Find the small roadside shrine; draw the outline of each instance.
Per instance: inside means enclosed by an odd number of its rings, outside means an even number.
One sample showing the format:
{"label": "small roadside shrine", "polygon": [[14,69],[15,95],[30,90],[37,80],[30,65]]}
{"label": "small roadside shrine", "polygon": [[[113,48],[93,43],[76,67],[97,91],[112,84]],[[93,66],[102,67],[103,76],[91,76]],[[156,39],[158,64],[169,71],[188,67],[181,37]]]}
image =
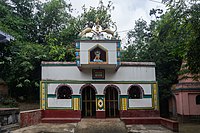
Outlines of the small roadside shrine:
{"label": "small roadside shrine", "polygon": [[[41,108],[43,111],[43,122],[61,121],[70,122],[80,121],[83,118],[110,118],[117,117],[121,118],[126,117],[155,117],[159,116],[158,88],[155,73],[155,63],[151,62],[121,62],[120,57],[121,41],[115,38],[114,36],[116,29],[113,31],[109,28],[104,28],[100,26],[98,21],[94,24],[90,24],[80,33],[81,39],[76,41],[76,62],[41,62],[42,70],[41,93]],[[90,39],[85,36],[89,34],[91,34]]]}

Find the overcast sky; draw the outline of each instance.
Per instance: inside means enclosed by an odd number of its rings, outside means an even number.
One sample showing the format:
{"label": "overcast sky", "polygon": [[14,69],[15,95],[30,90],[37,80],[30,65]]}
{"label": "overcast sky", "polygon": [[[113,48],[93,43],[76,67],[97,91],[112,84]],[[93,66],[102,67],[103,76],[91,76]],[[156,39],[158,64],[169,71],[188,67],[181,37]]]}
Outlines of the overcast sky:
{"label": "overcast sky", "polygon": [[[113,2],[113,6],[115,7],[114,11],[112,11],[112,19],[115,23],[116,22],[118,30],[120,37],[124,43],[126,35],[126,31],[134,28],[134,24],[137,19],[142,18],[145,20],[149,22],[151,19],[155,19],[153,17],[149,16],[149,11],[153,8],[160,8],[165,9],[165,5],[158,2],[161,2],[161,0],[110,0]],[[74,14],[80,14],[82,11],[82,7],[85,3],[85,5],[88,9],[90,6],[94,7],[98,6],[99,0],[70,0],[72,7],[76,9],[76,11],[74,11]],[[107,5],[109,0],[103,0],[105,6],[106,5]]]}

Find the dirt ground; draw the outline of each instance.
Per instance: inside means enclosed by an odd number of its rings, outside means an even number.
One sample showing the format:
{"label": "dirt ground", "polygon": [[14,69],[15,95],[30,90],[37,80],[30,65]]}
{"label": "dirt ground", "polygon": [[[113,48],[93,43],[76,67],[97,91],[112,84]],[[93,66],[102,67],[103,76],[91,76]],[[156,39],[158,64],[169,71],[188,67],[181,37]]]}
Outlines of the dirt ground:
{"label": "dirt ground", "polygon": [[[106,121],[94,119],[82,119],[81,122],[77,123],[54,124],[46,123],[41,123],[36,125],[23,128],[10,132],[13,133],[119,133],[117,132],[122,133],[174,133],[160,125],[126,125],[126,126],[117,119],[106,120]],[[200,133],[200,123],[180,123],[179,128],[179,133]]]}
{"label": "dirt ground", "polygon": [[200,133],[200,123],[180,123],[179,126],[179,133]]}
{"label": "dirt ground", "polygon": [[81,122],[77,123],[71,123],[59,124],[41,123],[37,125],[32,126],[19,129],[11,132],[12,133],[173,133],[173,132],[165,128],[160,125],[129,125],[125,126],[125,124],[119,119],[82,119]]}

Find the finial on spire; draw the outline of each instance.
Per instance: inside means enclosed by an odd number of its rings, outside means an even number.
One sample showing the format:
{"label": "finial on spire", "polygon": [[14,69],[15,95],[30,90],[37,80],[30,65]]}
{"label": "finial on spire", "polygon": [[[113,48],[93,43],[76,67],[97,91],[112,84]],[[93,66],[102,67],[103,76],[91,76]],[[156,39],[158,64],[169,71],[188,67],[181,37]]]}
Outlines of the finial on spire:
{"label": "finial on spire", "polygon": [[[105,39],[104,34],[103,36],[103,32],[111,35],[113,39],[114,37],[115,39],[114,34],[116,32],[117,28],[116,24],[114,23],[113,22],[114,30],[112,30],[108,27],[103,27],[100,25],[100,21],[98,17],[97,16],[95,23],[94,22],[88,22],[88,24],[86,28],[81,31],[79,35],[81,36],[79,37],[82,37],[86,35],[88,33],[92,33],[93,35],[92,34],[92,39],[96,39],[97,40],[101,39]],[[93,27],[94,25],[95,24],[95,27]]]}
{"label": "finial on spire", "polygon": [[97,16],[96,23],[96,31],[99,32],[100,24],[99,26],[99,21],[100,21],[98,17]]}

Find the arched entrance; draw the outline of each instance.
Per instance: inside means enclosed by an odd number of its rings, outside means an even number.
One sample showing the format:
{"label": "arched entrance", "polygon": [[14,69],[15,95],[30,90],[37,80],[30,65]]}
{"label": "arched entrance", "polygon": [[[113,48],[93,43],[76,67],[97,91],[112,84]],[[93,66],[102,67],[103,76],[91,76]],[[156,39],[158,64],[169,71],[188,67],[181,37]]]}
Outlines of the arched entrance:
{"label": "arched entrance", "polygon": [[96,92],[95,88],[91,85],[85,85],[81,88],[82,102],[82,112],[81,110],[82,117],[95,117],[96,115],[96,103],[95,96]]}
{"label": "arched entrance", "polygon": [[106,113],[106,117],[117,117],[119,116],[118,101],[118,88],[115,86],[110,85],[106,87],[104,92],[105,94],[105,106],[106,104],[105,109]]}

